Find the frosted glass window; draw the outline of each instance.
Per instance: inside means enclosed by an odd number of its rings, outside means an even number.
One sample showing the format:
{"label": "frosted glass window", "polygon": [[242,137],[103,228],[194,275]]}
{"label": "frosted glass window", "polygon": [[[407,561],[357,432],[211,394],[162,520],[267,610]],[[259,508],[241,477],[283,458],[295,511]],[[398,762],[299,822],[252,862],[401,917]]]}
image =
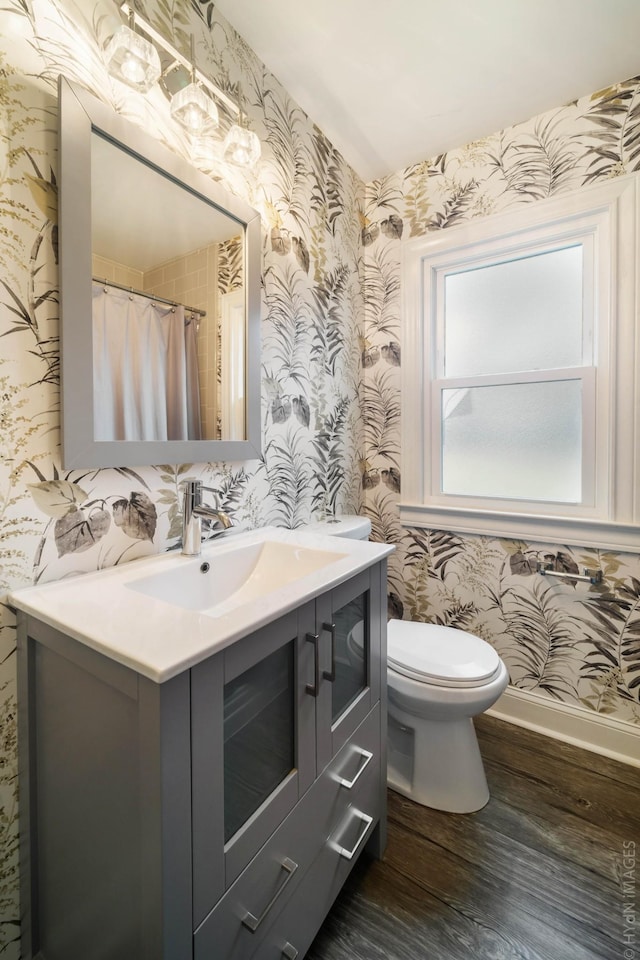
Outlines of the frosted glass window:
{"label": "frosted glass window", "polygon": [[445,307],[444,320],[444,371],[448,378],[578,366],[583,364],[583,250],[580,244],[562,249],[446,275],[444,282]]}
{"label": "frosted glass window", "polygon": [[582,425],[582,385],[580,379],[472,387],[443,390],[442,439],[442,491],[454,495],[573,503],[580,502],[582,493]]}
{"label": "frosted glass window", "polygon": [[636,471],[640,456],[640,422],[634,411],[640,385],[637,345],[640,278],[636,239],[640,222],[637,179],[620,177],[538,203],[520,203],[496,217],[469,217],[462,226],[433,231],[407,245],[402,258],[403,317],[402,422],[403,477],[399,514],[402,526],[545,542],[585,544],[611,549],[637,549],[640,512]]}

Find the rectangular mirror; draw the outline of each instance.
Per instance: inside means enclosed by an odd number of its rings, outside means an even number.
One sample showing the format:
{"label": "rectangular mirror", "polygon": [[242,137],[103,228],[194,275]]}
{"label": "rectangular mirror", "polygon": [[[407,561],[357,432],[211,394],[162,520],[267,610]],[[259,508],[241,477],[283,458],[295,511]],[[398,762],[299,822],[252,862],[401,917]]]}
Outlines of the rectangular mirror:
{"label": "rectangular mirror", "polygon": [[60,77],[60,259],[63,463],[66,469],[248,459],[260,456],[259,374],[260,220],[258,213],[76,85]]}

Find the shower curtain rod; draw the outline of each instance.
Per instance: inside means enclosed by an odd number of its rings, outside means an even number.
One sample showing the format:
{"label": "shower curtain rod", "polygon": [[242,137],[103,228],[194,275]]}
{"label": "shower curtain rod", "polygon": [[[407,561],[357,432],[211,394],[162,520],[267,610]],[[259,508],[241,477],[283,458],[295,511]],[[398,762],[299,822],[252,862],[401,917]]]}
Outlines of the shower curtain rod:
{"label": "shower curtain rod", "polygon": [[132,287],[121,284],[99,277],[93,276],[92,281],[116,288],[137,295],[142,296],[157,302],[173,306],[183,306],[186,312],[197,315],[202,318],[206,316],[206,311],[179,303],[179,302],[158,296],[148,292],[138,290]]}

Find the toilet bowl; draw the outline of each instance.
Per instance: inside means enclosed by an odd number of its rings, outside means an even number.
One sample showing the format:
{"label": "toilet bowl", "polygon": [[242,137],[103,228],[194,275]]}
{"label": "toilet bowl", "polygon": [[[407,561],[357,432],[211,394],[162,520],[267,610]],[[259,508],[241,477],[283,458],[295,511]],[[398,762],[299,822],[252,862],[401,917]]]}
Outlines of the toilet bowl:
{"label": "toilet bowl", "polygon": [[506,667],[494,649],[485,641],[464,631],[440,625],[391,620],[388,625],[388,692],[389,737],[388,782],[392,789],[424,805],[449,812],[470,813],[483,807],[489,801],[489,791],[472,718],[488,709],[506,689],[508,678]]}
{"label": "toilet bowl", "polygon": [[[388,785],[396,791],[423,805],[455,813],[469,813],[481,809],[489,799],[489,791],[472,718],[492,706],[508,685],[508,671],[494,649],[482,639],[464,631],[445,626],[392,619],[388,624],[387,676],[388,696]],[[336,521],[313,524],[313,532],[367,539],[370,532],[369,520],[359,517],[342,517]],[[352,629],[347,641],[348,656],[362,660],[362,623]]]}

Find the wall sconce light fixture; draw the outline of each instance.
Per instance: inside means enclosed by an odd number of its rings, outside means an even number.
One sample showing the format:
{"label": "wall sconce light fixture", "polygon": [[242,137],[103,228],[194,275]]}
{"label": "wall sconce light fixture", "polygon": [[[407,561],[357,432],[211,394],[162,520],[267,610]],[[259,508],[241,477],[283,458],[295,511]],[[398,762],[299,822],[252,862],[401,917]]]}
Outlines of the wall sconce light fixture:
{"label": "wall sconce light fixture", "polygon": [[194,41],[192,35],[191,40],[191,83],[174,93],[171,100],[170,109],[171,115],[189,131],[194,134],[199,134],[209,127],[217,127],[219,120],[218,110],[214,102],[204,91],[197,81],[196,75]]}
{"label": "wall sconce light fixture", "polygon": [[[121,3],[120,8],[128,19],[129,26],[122,25],[107,44],[105,51],[109,73],[140,92],[147,93],[155,83],[181,67],[188,71],[191,82],[171,95],[170,114],[193,135],[197,137],[218,125],[219,116],[216,99],[236,121],[229,129],[223,145],[224,160],[242,166],[252,166],[261,156],[261,145],[258,136],[247,128],[246,119],[237,105],[195,66],[194,40],[191,36],[191,58],[190,62],[156,31],[135,9],[135,0]],[[168,65],[160,61],[159,48],[169,59]]]}
{"label": "wall sconce light fixture", "polygon": [[244,115],[240,112],[238,123],[231,126],[224,141],[223,148],[223,155],[225,160],[239,166],[251,166],[259,159],[261,152],[260,141],[256,134],[245,125]]}
{"label": "wall sconce light fixture", "polygon": [[152,44],[135,31],[134,12],[129,10],[129,25],[121,25],[108,43],[105,52],[109,73],[134,89],[144,93],[148,92],[161,76],[161,66],[158,52]]}

